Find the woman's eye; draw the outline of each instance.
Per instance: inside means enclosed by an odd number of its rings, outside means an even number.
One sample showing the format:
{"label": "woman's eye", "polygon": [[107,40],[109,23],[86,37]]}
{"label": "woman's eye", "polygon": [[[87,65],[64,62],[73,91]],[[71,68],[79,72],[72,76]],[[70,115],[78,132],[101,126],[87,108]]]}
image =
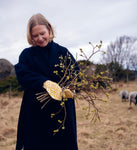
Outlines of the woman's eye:
{"label": "woman's eye", "polygon": [[35,38],[39,35],[33,35],[34,39]]}
{"label": "woman's eye", "polygon": [[45,33],[46,32],[42,32],[41,35],[44,35]]}

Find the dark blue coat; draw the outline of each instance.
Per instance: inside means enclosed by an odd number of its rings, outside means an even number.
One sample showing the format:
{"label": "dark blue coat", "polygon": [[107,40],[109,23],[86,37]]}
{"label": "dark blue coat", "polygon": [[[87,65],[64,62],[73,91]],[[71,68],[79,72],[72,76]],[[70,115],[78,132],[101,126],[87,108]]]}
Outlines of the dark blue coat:
{"label": "dark blue coat", "polygon": [[[67,116],[65,124],[65,130],[60,130],[60,132],[53,136],[53,130],[58,127],[57,121],[59,117],[64,116],[64,111],[61,112],[58,117],[52,118],[51,117],[51,113],[57,112],[61,107],[59,101],[52,100],[41,110],[42,104],[36,98],[36,93],[46,90],[42,87],[44,81],[50,80],[58,83],[60,79],[57,75],[52,72],[57,69],[54,65],[59,63],[59,59],[60,55],[65,56],[68,51],[67,49],[63,47],[52,41],[45,47],[39,47],[39,46],[27,48],[22,52],[19,58],[19,62],[15,65],[15,69],[18,81],[24,90],[24,94],[21,107],[18,125],[17,139],[16,150],[21,150],[22,147],[24,147],[24,150],[77,150],[77,141],[76,122],[76,118],[74,100],[70,98],[66,103]],[[75,61],[72,55],[70,54],[73,61]],[[63,76],[63,74],[60,75]]]}

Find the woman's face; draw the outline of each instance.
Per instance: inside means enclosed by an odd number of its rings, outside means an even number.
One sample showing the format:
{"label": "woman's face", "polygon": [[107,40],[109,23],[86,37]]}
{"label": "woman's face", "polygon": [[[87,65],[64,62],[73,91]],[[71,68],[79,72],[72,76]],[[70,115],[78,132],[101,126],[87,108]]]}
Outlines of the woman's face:
{"label": "woman's face", "polygon": [[36,46],[44,47],[49,43],[50,39],[49,31],[46,27],[45,25],[37,25],[33,27],[31,33],[32,39]]}

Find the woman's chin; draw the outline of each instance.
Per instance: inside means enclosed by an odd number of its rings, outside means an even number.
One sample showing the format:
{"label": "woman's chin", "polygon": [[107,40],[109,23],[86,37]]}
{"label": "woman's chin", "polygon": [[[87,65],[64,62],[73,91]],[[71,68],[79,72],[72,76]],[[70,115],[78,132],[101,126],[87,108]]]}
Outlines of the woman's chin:
{"label": "woman's chin", "polygon": [[48,42],[43,42],[45,43],[39,43],[38,46],[43,47],[47,46],[48,44]]}

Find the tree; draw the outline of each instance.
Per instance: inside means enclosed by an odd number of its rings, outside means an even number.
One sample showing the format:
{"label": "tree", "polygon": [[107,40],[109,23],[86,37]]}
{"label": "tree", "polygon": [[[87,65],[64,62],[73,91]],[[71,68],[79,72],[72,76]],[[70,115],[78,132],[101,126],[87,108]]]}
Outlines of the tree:
{"label": "tree", "polygon": [[130,60],[130,68],[135,71],[137,71],[137,53],[132,53],[134,54],[131,54],[130,58],[129,62]]}
{"label": "tree", "polygon": [[108,66],[108,67],[109,72],[111,72],[111,76],[112,76],[114,82],[121,80],[122,80],[125,74],[124,75],[124,71],[121,65],[120,66],[117,62],[115,63],[111,62]]}
{"label": "tree", "polygon": [[135,47],[136,41],[137,43],[137,38],[126,36],[122,36],[118,38],[117,38],[115,42],[111,42],[109,46],[108,44],[107,51],[106,55],[103,55],[103,62],[106,64],[111,64],[113,61],[113,65],[114,65],[118,63],[120,67],[121,65],[122,67],[127,69],[127,74],[126,79],[128,82],[128,76],[131,59],[130,56],[131,58],[131,53],[135,51],[136,48]]}
{"label": "tree", "polygon": [[133,53],[131,56],[129,62],[130,60],[130,67],[134,72],[135,79],[137,76],[137,53]]}

